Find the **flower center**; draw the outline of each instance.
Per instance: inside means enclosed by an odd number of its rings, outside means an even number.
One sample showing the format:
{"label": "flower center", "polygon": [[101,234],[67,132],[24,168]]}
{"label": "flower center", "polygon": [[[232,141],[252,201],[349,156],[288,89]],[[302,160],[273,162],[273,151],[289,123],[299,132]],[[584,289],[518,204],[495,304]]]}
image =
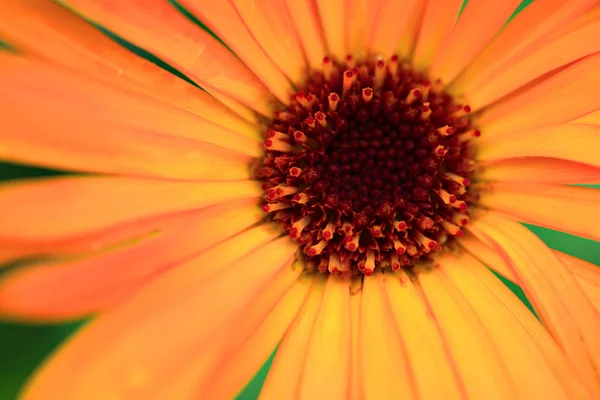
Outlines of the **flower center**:
{"label": "flower center", "polygon": [[444,92],[439,81],[431,84],[425,75],[413,71],[410,65],[395,56],[388,61],[376,58],[357,63],[349,55],[343,63],[324,58],[322,69],[309,72],[303,89],[294,95],[289,106],[274,113],[264,144],[265,154],[257,173],[265,191],[263,210],[269,213],[298,244],[308,264],[322,272],[372,275],[375,268],[409,268],[419,261],[423,261],[450,241],[462,235],[461,227],[468,222],[468,204],[473,200],[467,190],[474,167],[472,139],[480,134],[471,125],[468,106],[455,103],[450,95]]}

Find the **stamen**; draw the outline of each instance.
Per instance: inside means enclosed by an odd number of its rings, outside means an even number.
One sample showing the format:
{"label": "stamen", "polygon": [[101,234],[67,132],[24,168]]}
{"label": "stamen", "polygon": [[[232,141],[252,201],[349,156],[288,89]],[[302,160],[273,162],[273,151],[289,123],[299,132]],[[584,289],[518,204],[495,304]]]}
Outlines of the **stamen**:
{"label": "stamen", "polygon": [[333,112],[336,111],[339,100],[339,96],[335,93],[330,93],[328,97],[329,106],[329,110]]}

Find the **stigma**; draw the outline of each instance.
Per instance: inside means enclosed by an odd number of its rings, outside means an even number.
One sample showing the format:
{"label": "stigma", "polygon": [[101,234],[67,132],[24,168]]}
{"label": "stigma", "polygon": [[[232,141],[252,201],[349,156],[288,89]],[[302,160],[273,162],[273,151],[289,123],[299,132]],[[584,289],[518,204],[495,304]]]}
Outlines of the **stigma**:
{"label": "stigma", "polygon": [[475,167],[474,157],[476,141],[481,132],[472,126],[469,105],[456,103],[439,82],[413,70],[410,64],[397,57],[355,60],[350,55],[341,62],[325,57],[321,69],[308,71],[305,83],[293,96],[288,106],[275,112],[265,129],[264,156],[256,173],[264,190],[262,209],[296,242],[307,265],[324,273],[359,275],[371,275],[376,268],[408,269],[419,262],[426,261],[463,234],[462,227],[469,221],[469,209],[475,198],[469,190]]}

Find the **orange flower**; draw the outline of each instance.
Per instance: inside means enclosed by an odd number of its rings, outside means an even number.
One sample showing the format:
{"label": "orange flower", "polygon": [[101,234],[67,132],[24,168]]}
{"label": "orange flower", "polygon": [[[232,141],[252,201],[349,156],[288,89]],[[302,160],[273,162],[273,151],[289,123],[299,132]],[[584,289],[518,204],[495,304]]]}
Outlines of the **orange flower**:
{"label": "orange flower", "polygon": [[[600,11],[597,0],[536,0],[505,26],[520,0],[470,0],[457,20],[462,0],[260,0],[181,0],[69,0],[67,6],[44,0],[3,0],[0,35],[14,50],[0,52],[1,159],[89,174],[6,183],[0,190],[0,260],[36,260],[4,275],[0,284],[0,314],[14,319],[55,321],[97,315],[37,372],[22,395],[28,399],[226,399],[239,392],[279,344],[261,396],[267,399],[449,398],[600,398],[600,270],[584,261],[549,249],[519,220],[600,241],[600,199],[596,190],[566,184],[600,182]],[[534,307],[538,320],[486,266],[520,286]],[[199,27],[192,15],[214,32],[223,43]]]}

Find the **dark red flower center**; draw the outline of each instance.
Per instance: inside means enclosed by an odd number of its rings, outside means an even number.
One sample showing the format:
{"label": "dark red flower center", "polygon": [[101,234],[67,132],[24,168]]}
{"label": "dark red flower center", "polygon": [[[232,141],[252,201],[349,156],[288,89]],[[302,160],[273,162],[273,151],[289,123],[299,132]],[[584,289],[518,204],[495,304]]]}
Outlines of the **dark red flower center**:
{"label": "dark red flower center", "polygon": [[322,70],[310,71],[303,89],[294,95],[289,106],[276,112],[269,125],[264,144],[265,156],[257,172],[265,191],[263,207],[299,245],[307,264],[323,272],[371,275],[375,268],[408,268],[439,250],[451,239],[462,236],[461,226],[468,222],[468,205],[472,200],[467,190],[474,167],[472,139],[480,135],[470,123],[468,106],[455,103],[438,82],[431,83],[424,75],[413,71],[410,65],[394,56],[390,60],[374,59],[356,63],[349,55],[344,63],[325,58]]}

